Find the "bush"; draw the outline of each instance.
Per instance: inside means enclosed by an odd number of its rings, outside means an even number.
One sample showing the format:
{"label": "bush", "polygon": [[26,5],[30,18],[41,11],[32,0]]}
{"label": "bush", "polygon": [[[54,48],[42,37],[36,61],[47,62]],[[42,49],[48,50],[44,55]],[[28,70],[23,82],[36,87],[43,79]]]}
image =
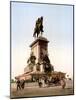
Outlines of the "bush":
{"label": "bush", "polygon": [[15,83],[14,79],[11,79],[11,83]]}

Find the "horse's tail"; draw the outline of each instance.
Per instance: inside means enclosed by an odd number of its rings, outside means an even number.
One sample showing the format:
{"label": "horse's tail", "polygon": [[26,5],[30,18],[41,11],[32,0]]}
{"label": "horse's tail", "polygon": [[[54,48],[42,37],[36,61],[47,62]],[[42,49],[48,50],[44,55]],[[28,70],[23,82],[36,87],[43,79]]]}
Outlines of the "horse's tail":
{"label": "horse's tail", "polygon": [[34,28],[33,38],[34,36],[35,38],[36,32],[36,28]]}
{"label": "horse's tail", "polygon": [[33,37],[35,37],[35,31],[33,34]]}

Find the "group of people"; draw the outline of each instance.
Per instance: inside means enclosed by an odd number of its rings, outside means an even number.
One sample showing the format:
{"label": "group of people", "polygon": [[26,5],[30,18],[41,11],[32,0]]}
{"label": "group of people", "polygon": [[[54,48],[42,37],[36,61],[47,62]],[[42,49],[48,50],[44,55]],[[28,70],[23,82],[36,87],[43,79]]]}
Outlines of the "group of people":
{"label": "group of people", "polygon": [[[48,78],[40,78],[38,81],[39,88],[40,87],[50,86],[50,83],[55,84],[57,83],[53,81],[52,82],[52,78],[46,79]],[[19,90],[24,89],[25,85],[25,80],[19,80],[19,78],[16,82],[17,86],[17,90]],[[65,88],[66,84],[64,77],[63,79],[59,80],[61,81],[58,80],[63,90]]]}
{"label": "group of people", "polygon": [[39,87],[43,87],[48,86],[51,80],[46,77],[43,77],[39,79],[38,82]]}
{"label": "group of people", "polygon": [[62,80],[56,79],[52,79],[52,77],[48,78],[43,78],[39,79],[38,83],[39,87],[51,86],[49,85],[53,84],[58,85],[59,84],[62,88],[63,90],[65,88],[66,84],[65,78],[60,79]]}
{"label": "group of people", "polygon": [[25,84],[25,80],[19,80],[19,78],[16,82],[17,86],[17,90],[25,89],[24,88]]}

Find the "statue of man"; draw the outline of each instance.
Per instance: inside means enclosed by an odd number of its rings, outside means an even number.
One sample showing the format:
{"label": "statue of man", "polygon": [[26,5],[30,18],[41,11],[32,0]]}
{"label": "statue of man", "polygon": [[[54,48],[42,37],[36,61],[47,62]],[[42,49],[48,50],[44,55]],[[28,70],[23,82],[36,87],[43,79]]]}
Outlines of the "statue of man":
{"label": "statue of man", "polygon": [[36,36],[37,33],[37,38],[38,36],[40,33],[40,31],[42,36],[43,28],[43,17],[41,15],[41,17],[37,19],[35,26],[34,32],[33,36]]}

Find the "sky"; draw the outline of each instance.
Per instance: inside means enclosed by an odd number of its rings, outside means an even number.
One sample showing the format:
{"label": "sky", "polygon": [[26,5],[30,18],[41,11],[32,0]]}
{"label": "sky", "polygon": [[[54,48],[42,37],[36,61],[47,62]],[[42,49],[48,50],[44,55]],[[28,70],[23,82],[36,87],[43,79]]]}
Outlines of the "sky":
{"label": "sky", "polygon": [[49,56],[51,63],[54,67],[54,70],[57,71],[61,71],[66,73],[69,74],[70,77],[73,77],[73,6],[62,5],[44,4],[28,3],[12,2],[11,5],[11,35],[12,39],[11,41],[12,45],[11,52],[12,50],[11,61],[11,70],[12,78],[21,74],[24,72],[24,68],[26,67],[27,63],[27,59],[29,58],[30,54],[30,49],[29,45],[34,41],[33,34],[36,20],[38,19],[36,18],[43,16],[43,27],[44,31],[43,36],[47,38],[49,40],[48,49]]}

